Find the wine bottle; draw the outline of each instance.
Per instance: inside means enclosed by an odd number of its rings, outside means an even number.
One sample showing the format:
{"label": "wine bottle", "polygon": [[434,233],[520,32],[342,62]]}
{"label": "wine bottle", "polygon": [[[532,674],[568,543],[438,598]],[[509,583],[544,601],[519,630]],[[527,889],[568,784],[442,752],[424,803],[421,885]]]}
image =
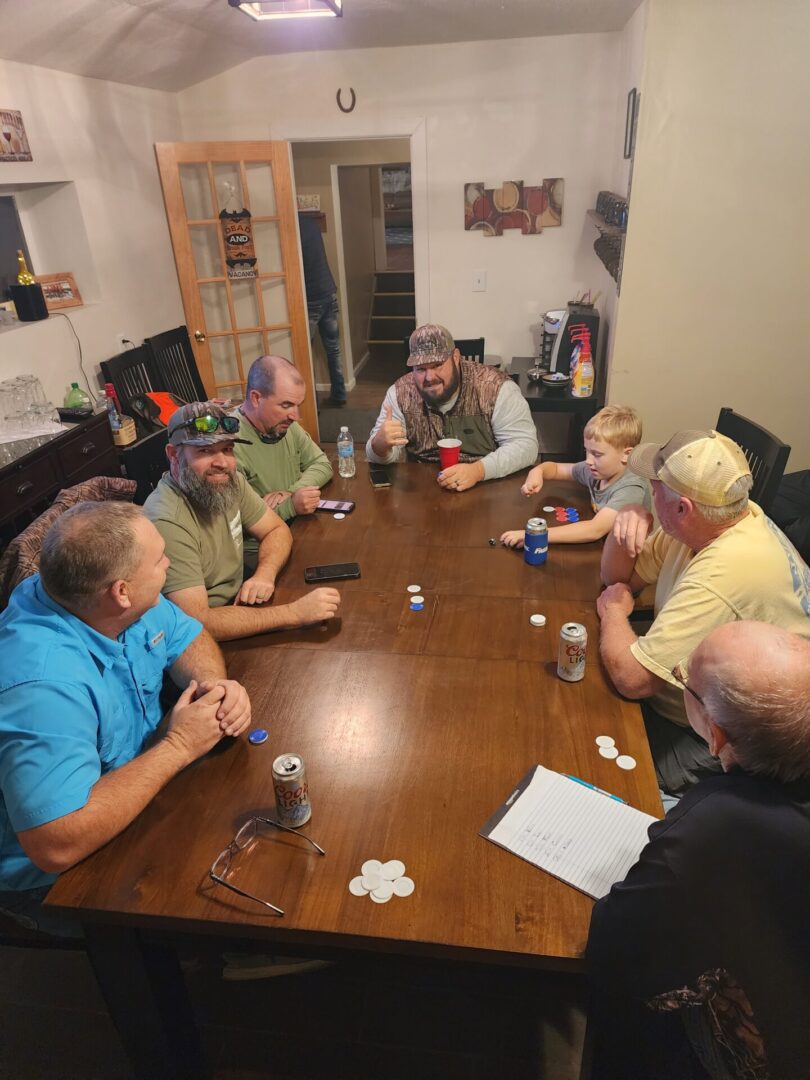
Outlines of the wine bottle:
{"label": "wine bottle", "polygon": [[29,286],[35,284],[35,280],[34,275],[28,270],[24,253],[20,248],[17,252],[18,269],[17,284]]}

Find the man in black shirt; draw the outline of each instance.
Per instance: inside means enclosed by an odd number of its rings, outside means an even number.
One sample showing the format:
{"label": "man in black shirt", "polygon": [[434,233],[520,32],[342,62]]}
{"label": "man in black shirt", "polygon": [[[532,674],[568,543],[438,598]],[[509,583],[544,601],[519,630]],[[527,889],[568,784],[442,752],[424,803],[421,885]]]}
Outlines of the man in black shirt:
{"label": "man in black shirt", "polygon": [[810,706],[810,643],[771,625],[742,621],[718,627],[691,655],[688,682],[681,679],[689,722],[722,764],[723,773],[700,781],[649,833],[650,840],[635,867],[594,908],[587,951],[591,996],[589,1023],[593,1037],[594,1076],[602,1080],[705,1076],[697,1061],[713,1076],[747,1076],[799,1080],[810,1075]]}
{"label": "man in black shirt", "polygon": [[331,383],[330,404],[342,406],[346,404],[346,390],[343,375],[339,335],[337,289],[327,260],[319,224],[317,219],[298,213],[301,242],[310,335],[312,340],[317,327],[325,349]]}

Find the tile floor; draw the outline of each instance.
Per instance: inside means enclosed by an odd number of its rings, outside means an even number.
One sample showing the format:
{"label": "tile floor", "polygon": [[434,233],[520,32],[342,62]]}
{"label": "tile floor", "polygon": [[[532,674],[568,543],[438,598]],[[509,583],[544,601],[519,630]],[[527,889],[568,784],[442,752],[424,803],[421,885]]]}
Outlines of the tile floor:
{"label": "tile floor", "polygon": [[[577,977],[510,972],[503,969],[364,958],[298,977],[224,983],[213,960],[186,976],[216,1080],[436,1080],[489,1080],[506,1076],[513,1080],[578,1080],[584,1021],[578,1002],[581,988]],[[0,947],[0,1079],[5,1080],[124,1080],[131,1075],[84,953]]]}

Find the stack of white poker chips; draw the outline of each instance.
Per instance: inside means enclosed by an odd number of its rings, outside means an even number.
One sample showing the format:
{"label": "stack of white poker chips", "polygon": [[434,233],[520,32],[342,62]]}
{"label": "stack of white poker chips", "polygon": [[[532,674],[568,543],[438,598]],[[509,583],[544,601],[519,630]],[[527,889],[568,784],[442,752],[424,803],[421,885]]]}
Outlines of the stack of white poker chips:
{"label": "stack of white poker chips", "polygon": [[349,891],[356,896],[369,896],[374,903],[381,904],[387,903],[394,896],[404,898],[409,896],[414,892],[415,884],[413,880],[405,875],[405,864],[399,860],[390,860],[383,863],[376,859],[369,859],[361,866],[361,875],[352,879],[349,884]]}
{"label": "stack of white poker chips", "polygon": [[604,735],[596,736],[595,742],[599,749],[599,754],[603,757],[609,760],[615,760],[616,765],[622,769],[627,770],[633,770],[636,766],[636,761],[631,755],[620,755],[619,751],[615,744],[615,740],[610,736]]}

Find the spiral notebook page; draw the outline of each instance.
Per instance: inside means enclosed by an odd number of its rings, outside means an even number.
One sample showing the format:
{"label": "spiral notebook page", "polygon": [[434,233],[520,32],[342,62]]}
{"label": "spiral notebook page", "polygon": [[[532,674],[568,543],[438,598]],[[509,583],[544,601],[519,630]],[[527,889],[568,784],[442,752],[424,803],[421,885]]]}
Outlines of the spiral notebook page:
{"label": "spiral notebook page", "polygon": [[613,884],[623,879],[647,842],[647,829],[657,819],[538,765],[526,775],[512,794],[481,830],[481,835],[590,896],[597,899],[607,894]]}

